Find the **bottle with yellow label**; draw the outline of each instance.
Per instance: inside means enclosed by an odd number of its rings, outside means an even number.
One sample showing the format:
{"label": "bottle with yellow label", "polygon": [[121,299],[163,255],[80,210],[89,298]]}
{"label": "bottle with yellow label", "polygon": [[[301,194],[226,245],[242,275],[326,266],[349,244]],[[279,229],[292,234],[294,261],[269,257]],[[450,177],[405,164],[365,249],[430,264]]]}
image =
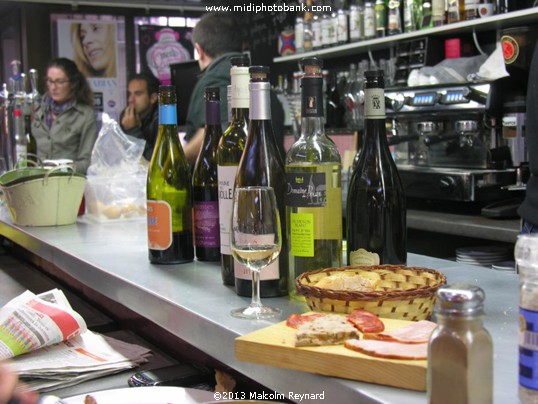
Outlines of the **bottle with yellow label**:
{"label": "bottle with yellow label", "polygon": [[365,76],[365,107],[365,134],[358,162],[351,177],[348,191],[346,220],[347,226],[347,257],[349,265],[406,264],[406,201],[401,180],[395,163],[392,158],[387,141],[383,71],[366,71]]}
{"label": "bottle with yellow label", "polygon": [[173,264],[193,261],[194,256],[192,222],[192,186],[190,169],[178,136],[177,119],[176,95],[174,86],[160,86],[159,93],[159,129],[156,143],[148,171],[147,184],[147,219],[149,260],[156,264]]}
{"label": "bottle with yellow label", "polygon": [[321,72],[322,62],[316,58],[302,59],[305,74],[301,81],[302,92],[301,115],[301,136],[291,147],[287,153],[285,166],[287,183],[286,212],[289,246],[289,279],[288,286],[291,297],[295,296],[295,279],[303,272],[342,265],[342,220],[341,157],[335,143],[325,134],[324,125],[323,80]]}

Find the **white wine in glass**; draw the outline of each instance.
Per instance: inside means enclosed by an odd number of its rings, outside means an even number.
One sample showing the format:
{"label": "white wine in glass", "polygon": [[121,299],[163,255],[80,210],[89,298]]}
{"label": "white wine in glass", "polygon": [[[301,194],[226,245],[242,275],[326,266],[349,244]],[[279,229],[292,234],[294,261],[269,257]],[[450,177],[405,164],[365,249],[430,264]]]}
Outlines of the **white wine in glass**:
{"label": "white wine in glass", "polygon": [[263,305],[260,298],[260,272],[278,258],[282,246],[281,236],[281,230],[279,212],[273,188],[264,186],[235,187],[233,203],[230,242],[232,254],[238,261],[248,267],[252,275],[252,300],[250,306],[232,310],[231,315],[235,317],[251,319],[259,319],[275,317],[282,313],[279,309]]}

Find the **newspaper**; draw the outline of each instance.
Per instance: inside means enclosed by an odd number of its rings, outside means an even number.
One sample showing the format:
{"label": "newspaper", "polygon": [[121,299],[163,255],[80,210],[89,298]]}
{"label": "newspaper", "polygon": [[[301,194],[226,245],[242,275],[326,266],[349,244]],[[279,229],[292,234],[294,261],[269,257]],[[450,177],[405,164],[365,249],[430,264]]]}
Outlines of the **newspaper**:
{"label": "newspaper", "polygon": [[13,299],[0,309],[0,359],[10,358],[21,379],[32,389],[44,392],[55,388],[68,386],[133,367],[148,361],[152,353],[147,348],[117,340],[88,330],[83,318],[71,308],[67,299],[61,290],[55,289],[37,296],[28,291]]}
{"label": "newspaper", "polygon": [[82,317],[71,308],[63,292],[58,289],[54,289],[39,296],[27,291],[13,299],[0,309],[0,360],[6,359],[73,338],[87,331],[86,324]]}

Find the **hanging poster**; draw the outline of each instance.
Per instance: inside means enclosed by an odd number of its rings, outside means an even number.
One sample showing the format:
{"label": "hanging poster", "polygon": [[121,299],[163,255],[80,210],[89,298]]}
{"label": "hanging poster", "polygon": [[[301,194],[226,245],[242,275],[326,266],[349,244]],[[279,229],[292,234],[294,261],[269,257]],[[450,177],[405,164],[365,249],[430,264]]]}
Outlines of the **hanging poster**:
{"label": "hanging poster", "polygon": [[142,71],[148,70],[152,72],[157,79],[163,84],[171,84],[171,78],[170,65],[177,63],[193,60],[194,48],[191,41],[192,28],[167,27],[148,25],[141,25],[139,28],[139,52],[141,60],[141,67]]}
{"label": "hanging poster", "polygon": [[79,69],[85,76],[94,93],[94,106],[97,112],[105,112],[114,119],[118,120],[121,112],[126,104],[126,79],[124,25],[124,18],[113,16],[100,16],[90,15],[86,16],[78,14],[73,16],[59,15],[51,15],[56,34],[57,50],[55,54],[59,57],[65,57],[73,60],[77,65]]}

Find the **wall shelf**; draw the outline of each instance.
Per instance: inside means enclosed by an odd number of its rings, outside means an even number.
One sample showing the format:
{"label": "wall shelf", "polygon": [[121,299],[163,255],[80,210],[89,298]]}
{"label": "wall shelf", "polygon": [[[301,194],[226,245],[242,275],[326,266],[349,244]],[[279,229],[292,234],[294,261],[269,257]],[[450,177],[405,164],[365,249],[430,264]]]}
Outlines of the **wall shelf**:
{"label": "wall shelf", "polygon": [[520,10],[513,12],[446,25],[429,29],[400,34],[386,37],[360,41],[337,46],[284,56],[274,58],[273,62],[278,63],[291,62],[298,61],[305,57],[311,57],[315,56],[322,57],[326,59],[353,55],[381,49],[386,49],[395,44],[396,42],[433,35],[438,36],[467,33],[488,31],[512,27],[519,25],[535,24],[538,23],[538,6],[533,8]]}

